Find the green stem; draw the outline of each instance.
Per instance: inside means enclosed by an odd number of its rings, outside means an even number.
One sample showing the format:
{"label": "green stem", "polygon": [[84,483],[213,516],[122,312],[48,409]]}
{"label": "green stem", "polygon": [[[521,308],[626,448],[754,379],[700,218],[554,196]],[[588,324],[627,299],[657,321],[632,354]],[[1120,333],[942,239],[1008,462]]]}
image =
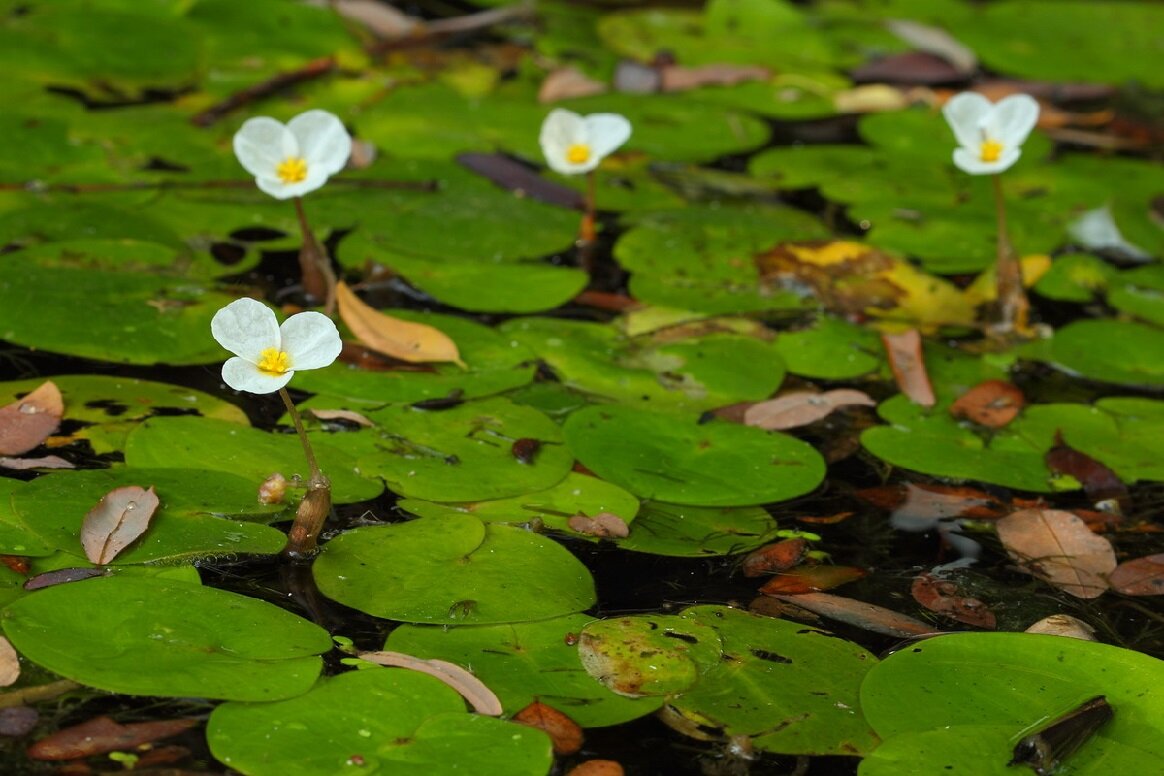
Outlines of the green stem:
{"label": "green stem", "polygon": [[309,223],[300,197],[293,198],[303,243],[300,253],[301,274],[305,292],[324,300],[324,313],[330,317],[335,311],[337,281],[325,248],[317,239]]}
{"label": "green stem", "polygon": [[317,463],[299,414],[286,389],[280,387],[279,394],[283,401],[302,444],[310,471],[312,482],[324,479],[323,475]]}
{"label": "green stem", "polygon": [[1000,334],[1009,334],[1017,329],[1020,333],[1026,329],[1029,306],[1023,286],[1022,270],[1007,233],[1007,224],[1004,199],[1000,174],[993,174],[992,180],[995,203],[997,226],[996,287],[998,318],[993,328]]}

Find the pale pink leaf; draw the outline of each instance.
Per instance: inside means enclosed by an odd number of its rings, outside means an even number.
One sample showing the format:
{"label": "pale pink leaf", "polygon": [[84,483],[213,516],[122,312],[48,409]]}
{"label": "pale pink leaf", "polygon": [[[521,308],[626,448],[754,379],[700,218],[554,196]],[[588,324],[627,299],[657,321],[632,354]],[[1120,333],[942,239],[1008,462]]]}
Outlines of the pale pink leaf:
{"label": "pale pink leaf", "polygon": [[1109,581],[1113,589],[1125,595],[1137,596],[1158,595],[1164,594],[1164,554],[1156,554],[1123,562],[1109,575]]}
{"label": "pale pink leaf", "polygon": [[1049,635],[1055,635],[1083,640],[1096,641],[1095,630],[1087,623],[1073,616],[1064,614],[1053,614],[1038,621],[1024,631],[1030,633]]}
{"label": "pale pink leaf", "polygon": [[875,401],[863,392],[851,389],[840,389],[820,393],[809,391],[798,391],[787,393],[772,399],[751,405],[744,411],[743,424],[769,430],[783,430],[804,426],[821,419],[843,406],[875,406]]}
{"label": "pale pink leaf", "polygon": [[326,421],[331,420],[338,420],[350,422],[362,427],[370,428],[376,425],[362,414],[351,410],[346,410],[310,409],[309,412],[315,417],[320,420]]}
{"label": "pale pink leaf", "polygon": [[360,652],[358,658],[381,665],[399,667],[427,674],[433,676],[461,694],[478,713],[493,716],[500,716],[503,711],[500,700],[484,683],[467,670],[453,663],[437,659],[424,659],[397,652],[388,651]]}
{"label": "pale pink leaf", "polygon": [[147,490],[137,486],[123,486],[107,493],[96,506],[87,513],[81,527],[81,542],[89,561],[98,565],[109,563],[124,549],[145,532],[159,504],[159,500],[152,486]]}
{"label": "pale pink leaf", "polygon": [[20,455],[42,444],[57,428],[63,414],[63,399],[57,386],[52,381],[47,381],[24,397],[0,408],[0,455]]}
{"label": "pale pink leaf", "polygon": [[898,333],[883,333],[881,336],[895,380],[900,390],[914,403],[928,407],[933,406],[937,401],[924,362],[920,333],[915,328]]}
{"label": "pale pink leaf", "polygon": [[18,654],[5,637],[0,636],[0,686],[5,687],[9,686],[16,682],[20,675],[20,666]]}
{"label": "pale pink leaf", "polygon": [[1083,520],[1071,512],[1049,509],[1025,509],[1013,513],[997,522],[998,537],[1012,558],[1033,575],[1079,598],[1096,598],[1109,588],[1107,578],[1117,566],[1114,549],[1107,539],[1092,533]]}
{"label": "pale pink leaf", "polygon": [[566,99],[591,96],[603,93],[608,90],[605,83],[591,79],[575,67],[563,67],[550,72],[542,82],[537,97],[539,103],[544,104]]}
{"label": "pale pink leaf", "polygon": [[48,469],[72,469],[77,468],[74,464],[56,455],[48,455],[43,457],[31,458],[14,458],[0,455],[0,466],[13,470]]}
{"label": "pale pink leaf", "polygon": [[591,517],[579,513],[569,518],[567,524],[570,529],[580,533],[603,538],[624,538],[629,536],[629,527],[623,519],[611,513],[603,512]]}

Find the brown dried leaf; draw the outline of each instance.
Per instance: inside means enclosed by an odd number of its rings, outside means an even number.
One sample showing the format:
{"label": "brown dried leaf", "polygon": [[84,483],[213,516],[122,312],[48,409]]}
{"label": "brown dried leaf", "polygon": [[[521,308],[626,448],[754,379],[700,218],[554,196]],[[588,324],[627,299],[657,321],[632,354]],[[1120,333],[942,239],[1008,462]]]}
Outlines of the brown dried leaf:
{"label": "brown dried leaf", "polygon": [[567,772],[566,776],[624,776],[625,772],[623,768],[617,761],[609,760],[588,760],[579,764]]}
{"label": "brown dried leaf", "polygon": [[48,469],[72,469],[77,468],[74,464],[56,455],[48,455],[43,457],[33,458],[24,458],[0,457],[0,466],[12,470]]}
{"label": "brown dried leaf", "polygon": [[773,596],[782,601],[801,607],[819,615],[874,632],[899,637],[905,637],[931,634],[939,631],[935,627],[894,611],[876,605],[825,593],[805,593],[796,595],[782,594]]}
{"label": "brown dried leaf", "polygon": [[330,0],[330,4],[339,15],[362,25],[378,37],[385,40],[399,40],[408,37],[418,31],[423,25],[421,20],[407,15],[387,4],[374,0]]}
{"label": "brown dried leaf", "polygon": [[30,706],[13,706],[0,709],[0,736],[15,738],[22,737],[32,732],[40,721],[39,711]]}
{"label": "brown dried leaf", "polygon": [[0,408],[0,455],[20,455],[40,445],[57,429],[64,412],[63,400],[59,390],[53,382],[47,381],[21,399]]}
{"label": "brown dried leaf", "polygon": [[916,329],[910,329],[900,333],[882,333],[881,337],[898,387],[913,402],[922,406],[931,407],[937,402],[925,365],[922,350],[922,342],[920,334]]}
{"label": "brown dried leaf", "polygon": [[593,517],[589,517],[583,514],[578,514],[569,518],[567,524],[570,529],[580,533],[603,538],[624,538],[629,536],[629,528],[626,522],[618,516],[607,512],[602,512]]}
{"label": "brown dried leaf", "polygon": [[961,78],[956,68],[940,56],[920,51],[912,51],[888,55],[869,62],[851,71],[849,76],[858,83],[874,83],[879,84],[884,82],[907,85],[929,85],[949,82]]}
{"label": "brown dried leaf", "polygon": [[1000,540],[1012,558],[1034,575],[1079,598],[1096,598],[1108,588],[1107,576],[1115,570],[1117,564],[1113,547],[1107,539],[1093,534],[1079,517],[1067,511],[1048,509],[1023,509],[997,522],[997,529]]}
{"label": "brown dried leaf", "polygon": [[977,57],[973,50],[964,45],[952,36],[943,28],[924,24],[912,20],[898,19],[886,20],[886,27],[896,36],[920,50],[940,57],[951,64],[956,70],[957,76],[962,77],[973,74],[978,66]]}
{"label": "brown dried leaf", "polygon": [[801,538],[791,538],[762,547],[750,553],[743,561],[740,568],[745,577],[754,577],[784,571],[797,565],[801,560],[807,547],[807,541]]}
{"label": "brown dried leaf", "polygon": [[0,687],[7,687],[16,682],[20,675],[20,666],[18,654],[5,637],[0,636]]}
{"label": "brown dried leaf", "polygon": [[83,521],[80,534],[81,543],[90,562],[99,565],[108,563],[145,532],[160,502],[152,486],[147,490],[137,486],[123,486],[107,493],[96,506],[87,513]]}
{"label": "brown dried leaf", "polygon": [[995,616],[983,602],[978,599],[959,595],[956,584],[924,572],[915,578],[911,587],[911,594],[918,603],[931,611],[948,616],[965,624],[987,629],[994,629],[997,625]]}
{"label": "brown dried leaf", "polygon": [[258,499],[259,503],[268,505],[282,503],[284,502],[288,482],[283,474],[276,472],[267,477],[260,485],[258,491]]}
{"label": "brown dried leaf", "polygon": [[463,367],[456,344],[444,333],[430,326],[397,319],[380,312],[363,302],[342,280],[337,286],[336,293],[340,317],[361,343],[378,352],[408,362],[453,362]]}
{"label": "brown dried leaf", "polygon": [[836,111],[846,113],[871,113],[901,110],[910,106],[911,98],[905,91],[884,83],[872,83],[834,93],[832,100]]}
{"label": "brown dried leaf", "polygon": [[559,207],[578,210],[585,209],[585,200],[581,193],[562,184],[544,177],[525,164],[499,153],[465,152],[456,156],[456,161],[462,166],[520,197],[528,198]]}
{"label": "brown dried leaf", "polygon": [[[909,531],[931,531],[939,520],[957,518],[988,519],[1000,517],[1007,507],[990,494],[971,488],[965,487],[907,483],[903,487],[905,498],[892,511],[890,519],[894,528]],[[857,494],[865,499],[867,490]]]}
{"label": "brown dried leaf", "polygon": [[1064,614],[1053,614],[1038,621],[1024,631],[1030,633],[1049,635],[1055,635],[1092,641],[1096,641],[1094,628],[1078,618]]}
{"label": "brown dried leaf", "polygon": [[100,716],[74,726],[62,729],[32,744],[27,751],[29,757],[36,760],[72,760],[120,750],[131,750],[154,741],[181,733],[202,724],[197,720],[191,719],[164,720],[121,725],[107,716]]}
{"label": "brown dried leaf", "polygon": [[809,391],[794,391],[763,402],[753,404],[744,411],[743,424],[769,430],[783,430],[803,426],[824,418],[840,407],[849,406],[875,406],[876,402],[865,393],[851,389],[839,389],[820,393]]}
{"label": "brown dried leaf", "polygon": [[513,715],[512,720],[541,730],[548,734],[551,739],[554,753],[558,755],[567,755],[577,753],[583,745],[583,732],[581,727],[564,713],[539,701],[535,701]]}
{"label": "brown dried leaf", "polygon": [[1158,595],[1164,594],[1164,554],[1156,554],[1120,563],[1108,577],[1111,588],[1125,595],[1137,596]]}
{"label": "brown dried leaf", "polygon": [[543,81],[539,89],[537,97],[539,103],[544,104],[566,99],[596,95],[606,92],[608,87],[605,83],[598,81],[587,76],[575,67],[568,66],[556,69],[550,72]]}
{"label": "brown dried leaf", "polygon": [[503,711],[500,700],[484,683],[466,669],[447,661],[436,659],[424,659],[397,652],[387,651],[359,652],[359,658],[379,665],[401,667],[433,676],[461,694],[478,713],[493,716],[500,716]]}
{"label": "brown dried leaf", "polygon": [[952,416],[969,420],[980,425],[995,429],[1002,428],[1015,419],[1025,404],[1025,397],[1017,386],[1002,380],[987,380],[973,387],[953,402],[949,409]]}
{"label": "brown dried leaf", "polygon": [[847,566],[812,566],[780,574],[772,579],[759,589],[764,595],[799,594],[828,590],[862,578],[868,573],[863,569]]}
{"label": "brown dried leaf", "polygon": [[339,420],[349,422],[359,426],[367,428],[374,427],[374,423],[360,413],[349,410],[344,410],[310,409],[309,411],[313,416],[322,421],[335,420]]}
{"label": "brown dried leaf", "polygon": [[1084,453],[1069,446],[1064,442],[1060,434],[1056,432],[1055,445],[1045,454],[1045,461],[1049,469],[1057,473],[1072,476],[1081,483],[1088,498],[1094,501],[1113,499],[1122,506],[1127,506],[1129,496],[1127,488],[1114,471],[1102,463]]}
{"label": "brown dried leaf", "polygon": [[771,77],[771,72],[766,68],[757,66],[724,64],[711,64],[695,67],[687,67],[676,65],[669,65],[659,68],[661,79],[661,91],[666,92],[685,91],[711,85],[730,85],[748,81],[765,80]]}
{"label": "brown dried leaf", "polygon": [[61,584],[68,583],[105,575],[106,570],[95,568],[64,568],[38,574],[30,578],[24,583],[23,588],[30,591]]}

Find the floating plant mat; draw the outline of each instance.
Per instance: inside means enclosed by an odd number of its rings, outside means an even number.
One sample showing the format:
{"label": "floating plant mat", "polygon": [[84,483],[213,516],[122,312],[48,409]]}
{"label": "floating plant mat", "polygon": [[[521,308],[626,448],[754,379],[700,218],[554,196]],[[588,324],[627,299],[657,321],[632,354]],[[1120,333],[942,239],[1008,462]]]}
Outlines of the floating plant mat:
{"label": "floating plant mat", "polygon": [[1005,774],[1015,744],[1029,728],[1068,712],[1094,696],[1105,695],[1115,715],[1065,763],[1071,773],[1090,774],[1159,772],[1164,766],[1164,746],[1160,744],[1164,703],[1158,695],[1144,690],[1164,682],[1164,663],[1137,652],[1078,639],[1020,633],[960,633],[941,636],[903,648],[870,670],[861,687],[861,705],[871,726],[886,742],[861,764],[861,775],[897,774],[948,763],[960,773]]}
{"label": "floating plant mat", "polygon": [[[277,554],[286,542],[284,533],[263,524],[283,517],[284,505],[264,505],[257,502],[258,484],[234,474],[204,469],[119,469],[65,472],[39,478],[12,492],[13,515],[37,541],[82,559],[86,556],[78,537],[84,516],[99,503],[104,495],[117,488],[132,485],[155,489],[161,502],[144,535],[116,557],[115,564],[165,563],[170,564],[248,553]],[[17,553],[15,547],[0,544],[0,552]],[[28,538],[19,540],[19,545],[28,546]],[[20,554],[39,554],[25,551]]]}
{"label": "floating plant mat", "polygon": [[1048,362],[1070,373],[1075,373],[1094,380],[1125,385],[1154,388],[1164,385],[1164,329],[1131,321],[1111,320],[1077,320],[1057,330],[1049,343],[1037,343],[1029,349],[1031,356]]}
{"label": "floating plant mat", "polygon": [[544,776],[553,762],[550,741],[544,733],[531,727],[467,712],[462,697],[434,677],[398,668],[369,668],[324,678],[304,696],[270,703],[225,703],[212,712],[207,737],[214,756],[238,772],[252,776],[276,773],[297,776],[356,771],[369,774],[422,773],[437,776],[463,773],[470,760],[472,773],[484,776]]}
{"label": "floating plant mat", "polygon": [[425,517],[399,524],[363,527],[348,531],[328,542],[312,568],[316,583],[325,595],[348,606],[379,617],[409,622],[450,624],[485,624],[539,620],[582,611],[595,603],[594,583],[587,569],[573,555],[552,540],[519,528],[493,523],[488,525],[472,515],[450,515],[438,517]]}
{"label": "floating plant mat", "polygon": [[391,631],[384,648],[420,657],[447,660],[468,668],[498,695],[507,715],[512,715],[537,699],[563,712],[582,727],[601,727],[618,724],[655,712],[665,700],[660,696],[631,698],[612,692],[587,673],[578,659],[577,636],[594,618],[588,615],[574,614],[540,621],[498,625],[446,627],[403,625]]}
{"label": "floating plant mat", "polygon": [[714,420],[702,424],[696,415],[677,415],[614,405],[586,407],[571,414],[565,424],[566,442],[579,461],[591,471],[643,498],[699,506],[746,506],[786,500],[813,490],[824,479],[825,462],[811,446],[789,435]]}
{"label": "floating plant mat", "polygon": [[322,628],[265,602],[195,584],[162,580],[111,576],[52,586],[22,597],[0,612],[4,633],[26,658],[64,677],[100,689],[124,694],[178,696],[244,700],[271,700],[300,695],[311,687],[323,666],[319,654],[331,648],[331,640]]}

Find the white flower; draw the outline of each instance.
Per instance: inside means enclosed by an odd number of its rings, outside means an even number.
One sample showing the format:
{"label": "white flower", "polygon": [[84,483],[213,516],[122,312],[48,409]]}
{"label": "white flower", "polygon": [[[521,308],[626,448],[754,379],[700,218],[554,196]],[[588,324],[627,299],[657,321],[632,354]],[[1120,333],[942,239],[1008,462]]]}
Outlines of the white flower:
{"label": "white flower", "polygon": [[316,312],[303,312],[290,316],[280,327],[272,310],[258,301],[248,298],[241,298],[218,310],[211,322],[212,335],[221,345],[236,355],[225,362],[222,372],[223,380],[233,389],[262,394],[275,392],[284,387],[296,371],[326,367],[335,361],[343,347],[335,325],[328,317]]}
{"label": "white flower", "polygon": [[564,109],[555,109],[545,118],[540,132],[539,141],[549,167],[558,173],[570,175],[588,172],[596,168],[603,159],[626,142],[631,134],[631,124],[623,115],[609,113],[602,113],[583,116]]}
{"label": "white flower", "polygon": [[1021,155],[1021,146],[1036,124],[1039,113],[1039,103],[1027,94],[1011,95],[996,103],[977,93],[963,92],[950,99],[943,108],[943,113],[953,131],[960,146],[953,152],[953,161],[958,168],[970,174],[988,174],[1001,172],[1012,166]]}
{"label": "white flower", "polygon": [[286,199],[303,195],[321,187],[329,177],[344,167],[351,152],[352,141],[339,118],[326,111],[312,110],[293,117],[286,126],[271,117],[257,117],[247,120],[234,136],[233,145],[236,156],[243,167],[256,178],[256,183],[261,190],[279,199]]}

